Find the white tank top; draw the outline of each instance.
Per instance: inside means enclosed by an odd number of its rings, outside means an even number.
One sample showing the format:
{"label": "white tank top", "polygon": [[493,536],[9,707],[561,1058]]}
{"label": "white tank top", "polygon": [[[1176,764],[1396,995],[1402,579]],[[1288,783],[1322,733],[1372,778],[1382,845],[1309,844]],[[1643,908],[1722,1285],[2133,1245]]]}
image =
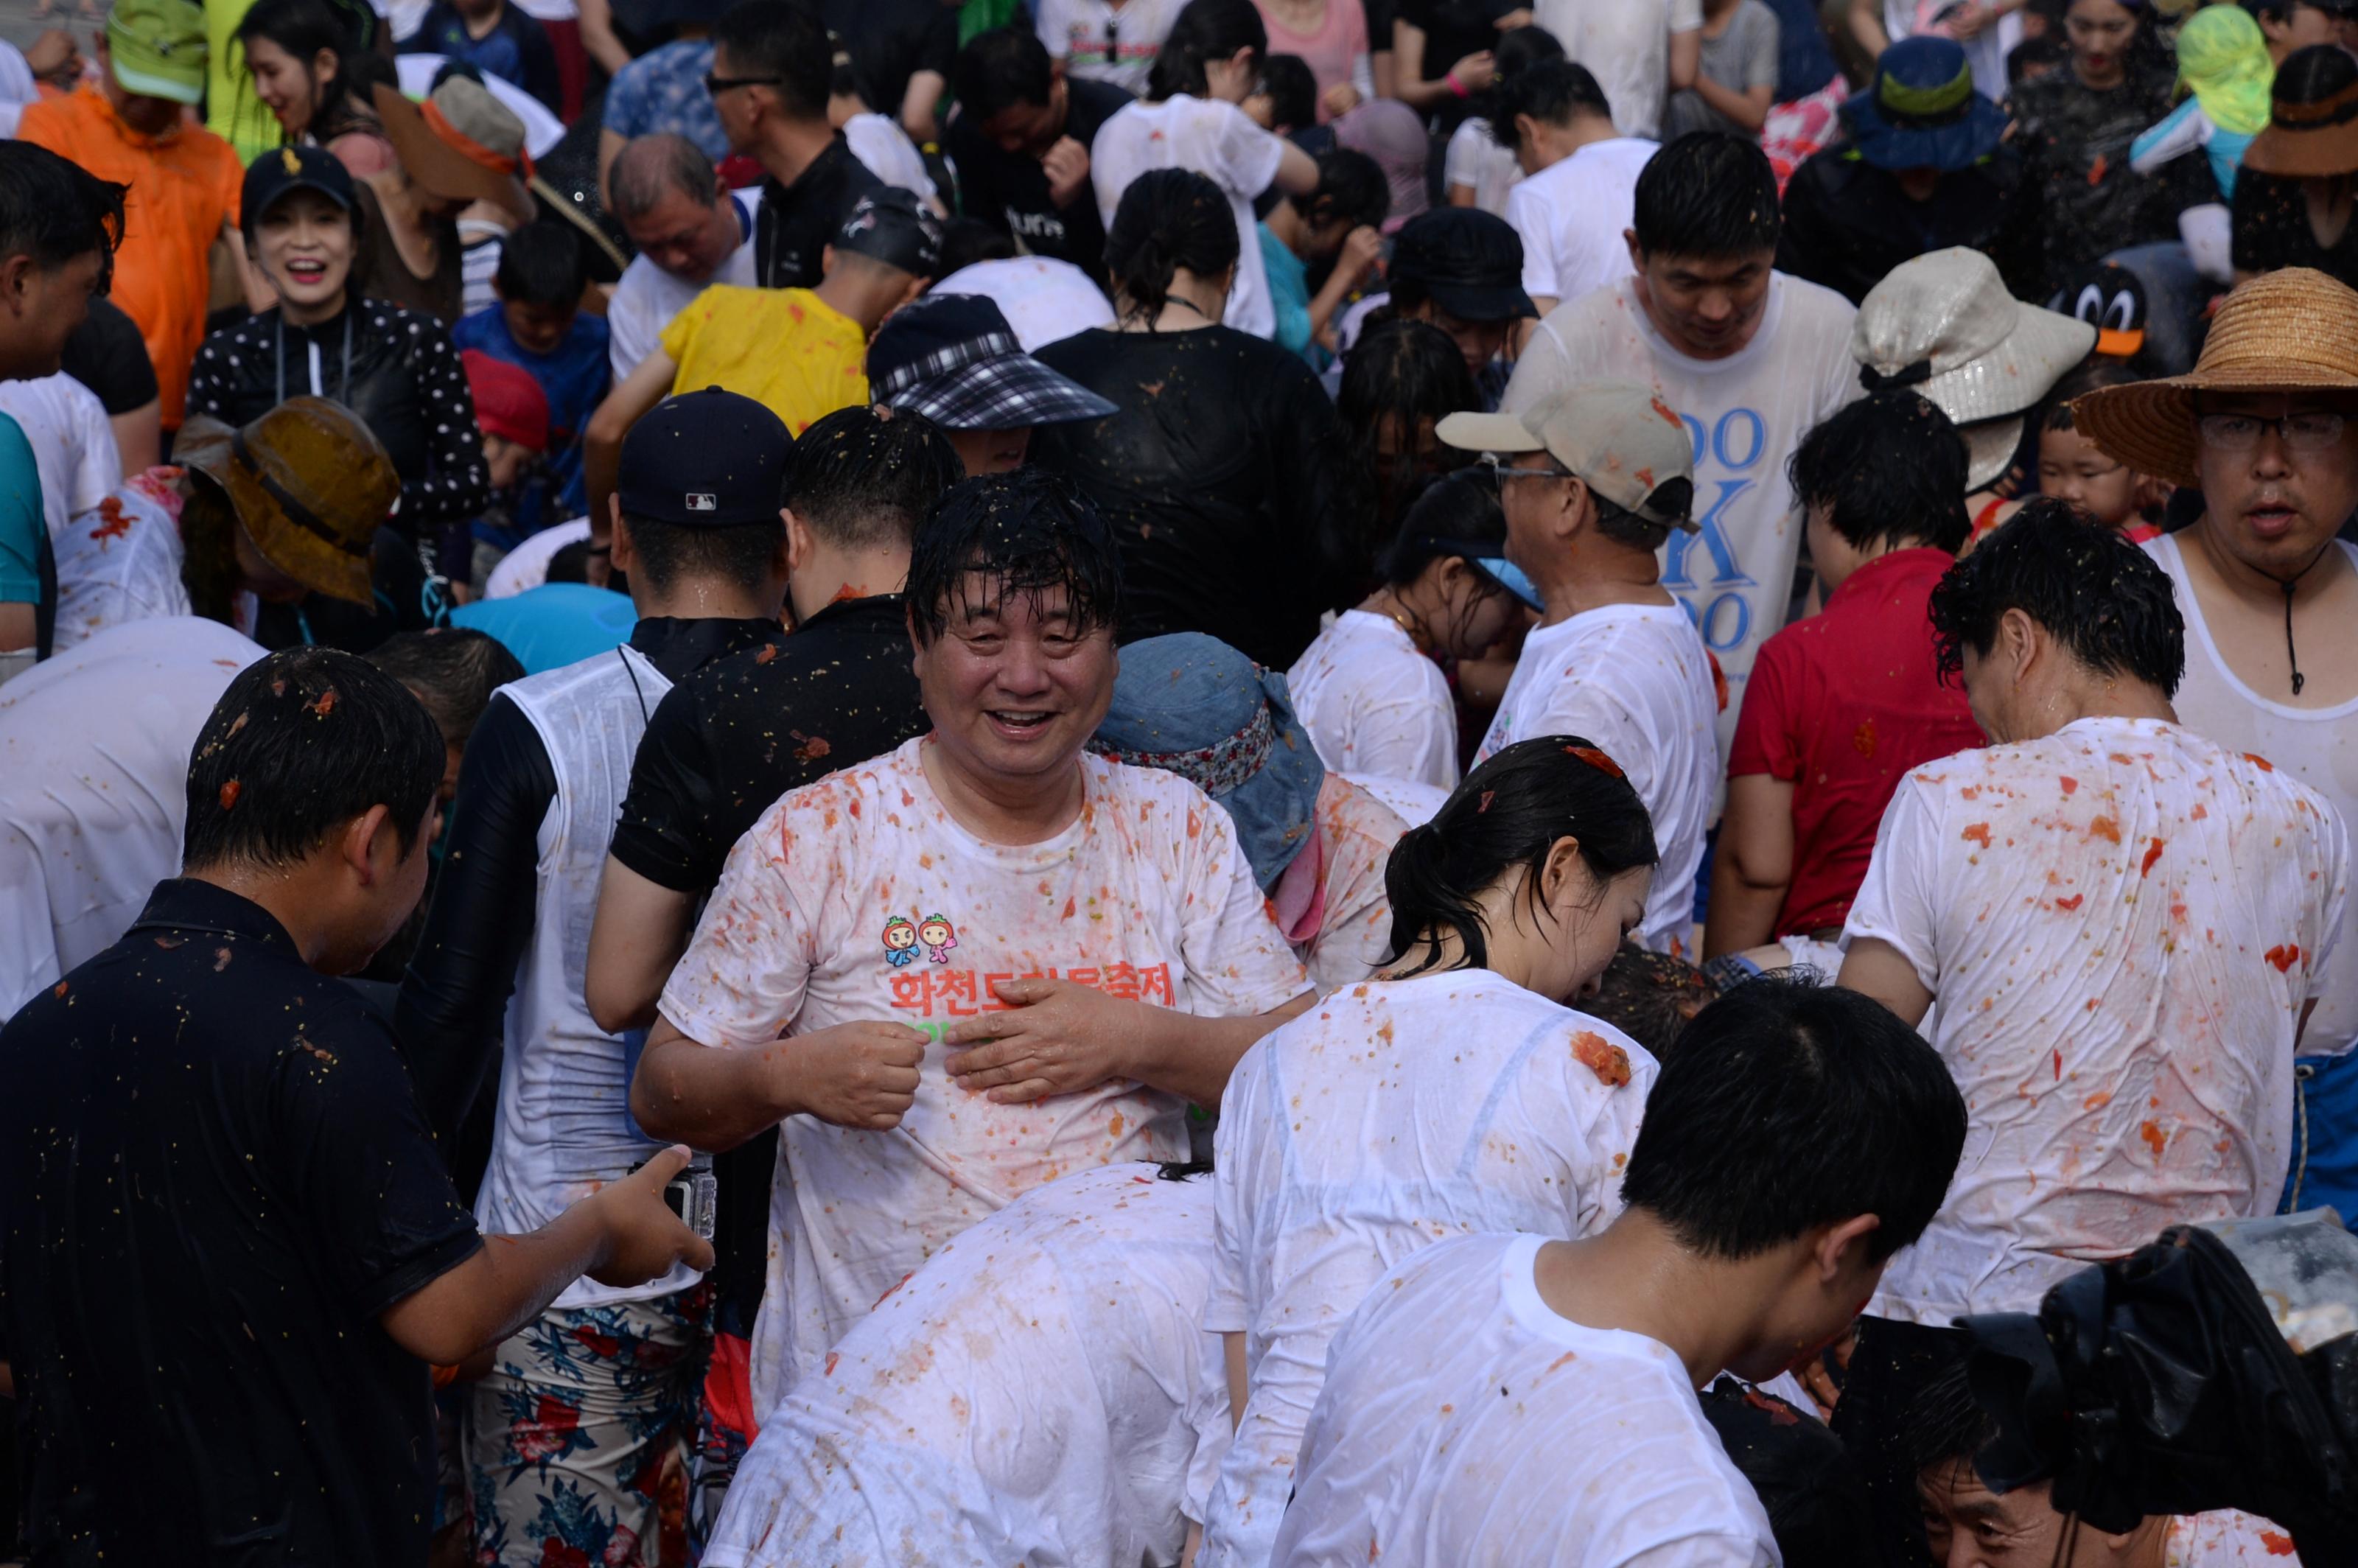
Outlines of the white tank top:
{"label": "white tank top", "polygon": [[[2223,748],[2261,757],[2326,797],[2342,813],[2345,827],[2358,824],[2358,697],[2331,708],[2295,708],[2257,693],[2230,669],[2213,642],[2189,579],[2178,540],[2166,535],[2142,546],[2170,577],[2186,626],[2186,672],[2173,703],[2183,725]],[[2302,1055],[2342,1055],[2358,1044],[2358,934],[2345,928],[2337,947],[2328,956],[2324,991],[2300,1041]],[[2358,568],[2358,548],[2345,543],[2336,546]]]}
{"label": "white tank top", "polygon": [[[644,655],[627,646],[502,687],[533,725],[549,754],[557,794],[539,827],[534,929],[507,1013],[494,1141],[475,1212],[486,1232],[525,1233],[553,1221],[568,1205],[624,1173],[664,1146],[641,1135],[627,1115],[634,1054],[622,1039],[600,1030],[588,1012],[584,989],[587,954],[603,864],[646,719],[671,685]],[[659,1280],[626,1290],[601,1286],[584,1276],[551,1303],[566,1309],[657,1297],[691,1287],[700,1276],[682,1267]]]}

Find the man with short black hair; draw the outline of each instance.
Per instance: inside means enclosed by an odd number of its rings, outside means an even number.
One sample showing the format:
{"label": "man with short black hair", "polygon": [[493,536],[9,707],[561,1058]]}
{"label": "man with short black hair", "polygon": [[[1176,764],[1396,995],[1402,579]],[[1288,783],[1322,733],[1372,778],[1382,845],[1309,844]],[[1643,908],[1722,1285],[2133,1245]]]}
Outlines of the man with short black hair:
{"label": "man with short black hair", "polygon": [[1696,532],[1671,539],[1660,579],[1694,620],[1728,684],[1728,703],[1718,726],[1724,753],[1758,644],[1783,625],[1794,591],[1803,519],[1785,481],[1785,463],[1804,433],[1861,393],[1848,347],[1855,310],[1834,292],[1772,271],[1779,226],[1775,172],[1757,144],[1723,132],[1696,132],[1668,145],[1648,163],[1636,186],[1628,245],[1636,274],[1562,307],[1541,322],[1524,348],[1501,407],[1526,410],[1565,390],[1606,377],[1647,383],[1685,421],[1693,442]]}
{"label": "man with short black hair", "polygon": [[1509,191],[1506,216],[1521,238],[1524,254],[1521,284],[1541,316],[1628,275],[1630,254],[1619,236],[1630,227],[1635,185],[1641,171],[1659,148],[1653,140],[1618,134],[1605,94],[1585,65],[1558,59],[1539,63],[1502,83],[1490,124],[1494,139],[1514,153],[1525,177]]}
{"label": "man with short black hair", "polygon": [[1660,856],[1637,939],[1654,950],[1682,956],[1691,951],[1693,899],[1718,770],[1711,733],[1718,699],[1711,663],[1690,617],[1660,583],[1657,554],[1670,538],[1694,531],[1687,434],[1674,413],[1637,383],[1606,381],[1579,389],[1522,414],[1451,415],[1434,431],[1441,442],[1464,450],[1515,457],[1512,465],[1494,466],[1507,522],[1506,555],[1535,589],[1541,621],[1529,634],[1476,757],[1484,760],[1520,739],[1563,734],[1589,737],[1627,775],[1650,812]]}
{"label": "man with short black hair", "polygon": [[1756,980],[1704,1008],[1661,1065],[1620,1188],[1626,1209],[1600,1233],[1574,1241],[1497,1233],[1439,1242],[1416,1253],[1374,1288],[1335,1340],[1272,1562],[1292,1568],[1356,1568],[1403,1550],[1422,1563],[1500,1563],[1578,1568],[1661,1561],[1704,1568],[1757,1568],[1780,1561],[1767,1514],[1707,1422],[1695,1395],[1725,1368],[1747,1379],[1768,1379],[1843,1332],[1895,1254],[1913,1242],[1942,1201],[1965,1136],[1965,1109],[1939,1056],[1881,1007],[1832,989]]}
{"label": "man with short black hair", "polygon": [[786,0],[742,0],[715,24],[712,73],[705,80],[732,151],[752,157],[765,170],[761,203],[754,215],[754,283],[763,288],[811,287],[821,279],[822,255],[860,197],[882,185],[858,159],[827,118],[834,50],[826,27],[813,11]]}
{"label": "man with short black hair", "polygon": [[783,1123],[773,1201],[768,1286],[752,1350],[753,1410],[764,1411],[906,1275],[967,1226],[1056,1175],[1126,1159],[1177,1159],[1187,1147],[1184,1104],[1215,1104],[1243,1049],[1310,1000],[1305,977],[1274,925],[1226,814],[1185,780],[1085,754],[1111,698],[1120,557],[1107,523],[1062,477],[1036,469],[968,480],[948,491],[921,526],[912,554],[906,613],[931,734],[785,795],[736,844],[690,947],[671,974],[630,1101],[643,1125],[726,1149]]}
{"label": "man with short black hair", "polygon": [[618,282],[607,307],[612,382],[619,386],[659,341],[663,329],[708,285],[756,286],[753,213],[762,199],[759,186],[734,192],[723,186],[710,159],[686,136],[665,133],[635,138],[620,149],[608,171],[608,209],[638,252]]}
{"label": "man with short black hair", "polygon": [[646,1169],[583,1196],[544,1227],[487,1248],[451,1185],[391,1033],[342,980],[401,926],[420,894],[437,827],[443,746],[430,717],[395,680],[344,652],[308,646],[264,658],[233,679],[200,732],[187,775],[183,874],[160,883],[130,932],[35,1000],[0,1032],[11,1094],[0,1114],[0,1180],[11,1359],[25,1431],[31,1549],[42,1561],[227,1563],[249,1561],[259,1541],[288,1558],[360,1565],[422,1563],[432,1515],[433,1436],[427,1362],[452,1366],[512,1332],[583,1273],[619,1287],[709,1261],[709,1249],[665,1206],[661,1188],[688,1160],[686,1149],[659,1150]]}
{"label": "man with short black hair", "polygon": [[2273,65],[2281,66],[2289,54],[2316,44],[2341,45],[2343,8],[2338,0],[2240,0],[2244,7],[2259,23]]}
{"label": "man with short black hair", "polygon": [[1041,39],[1024,27],[1011,27],[982,33],[965,45],[957,60],[953,79],[960,107],[946,134],[946,149],[960,175],[966,212],[1017,238],[1027,252],[1072,262],[1105,286],[1105,232],[1090,179],[1089,150],[1098,129],[1132,98],[1118,85],[1057,72]]}

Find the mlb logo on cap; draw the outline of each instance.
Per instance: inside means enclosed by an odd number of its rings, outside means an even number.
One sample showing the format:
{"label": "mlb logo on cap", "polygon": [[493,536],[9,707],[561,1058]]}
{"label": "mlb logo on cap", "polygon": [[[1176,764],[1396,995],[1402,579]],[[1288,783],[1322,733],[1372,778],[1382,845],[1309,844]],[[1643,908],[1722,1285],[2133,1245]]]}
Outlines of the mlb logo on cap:
{"label": "mlb logo on cap", "polygon": [[717,511],[717,496],[711,492],[689,492],[684,496],[685,508],[690,512],[709,513]]}
{"label": "mlb logo on cap", "polygon": [[614,492],[628,518],[702,528],[720,528],[752,524],[779,524],[784,470],[794,441],[776,414],[751,398],[714,387],[668,397],[633,424],[622,441]]}

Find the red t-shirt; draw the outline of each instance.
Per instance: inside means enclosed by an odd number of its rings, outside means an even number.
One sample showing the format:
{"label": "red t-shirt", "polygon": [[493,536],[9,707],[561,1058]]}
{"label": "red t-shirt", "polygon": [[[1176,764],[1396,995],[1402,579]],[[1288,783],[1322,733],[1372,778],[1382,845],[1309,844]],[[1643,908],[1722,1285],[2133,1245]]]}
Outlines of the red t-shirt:
{"label": "red t-shirt", "polygon": [[1794,875],[1775,928],[1779,936],[1842,925],[1867,868],[1882,816],[1902,775],[1924,762],[1985,743],[1960,689],[1939,681],[1928,607],[1931,593],[1954,559],[1941,549],[1923,547],[1896,551],[1863,566],[1829,598],[1822,613],[1785,628],[1762,643],[1743,702],[1727,766],[1731,777],[1762,774],[1793,784]]}

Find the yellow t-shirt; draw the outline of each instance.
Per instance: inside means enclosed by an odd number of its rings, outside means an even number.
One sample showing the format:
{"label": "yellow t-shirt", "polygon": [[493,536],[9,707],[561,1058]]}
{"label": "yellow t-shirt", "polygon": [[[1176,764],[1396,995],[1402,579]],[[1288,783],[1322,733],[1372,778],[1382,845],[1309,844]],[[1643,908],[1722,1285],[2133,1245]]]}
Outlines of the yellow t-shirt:
{"label": "yellow t-shirt", "polygon": [[673,319],[661,336],[662,348],[678,365],[673,390],[676,394],[715,385],[757,400],[775,412],[797,438],[815,421],[831,411],[868,402],[868,383],[864,371],[866,335],[860,325],[823,302],[811,289],[770,289],[721,285],[708,287]]}

